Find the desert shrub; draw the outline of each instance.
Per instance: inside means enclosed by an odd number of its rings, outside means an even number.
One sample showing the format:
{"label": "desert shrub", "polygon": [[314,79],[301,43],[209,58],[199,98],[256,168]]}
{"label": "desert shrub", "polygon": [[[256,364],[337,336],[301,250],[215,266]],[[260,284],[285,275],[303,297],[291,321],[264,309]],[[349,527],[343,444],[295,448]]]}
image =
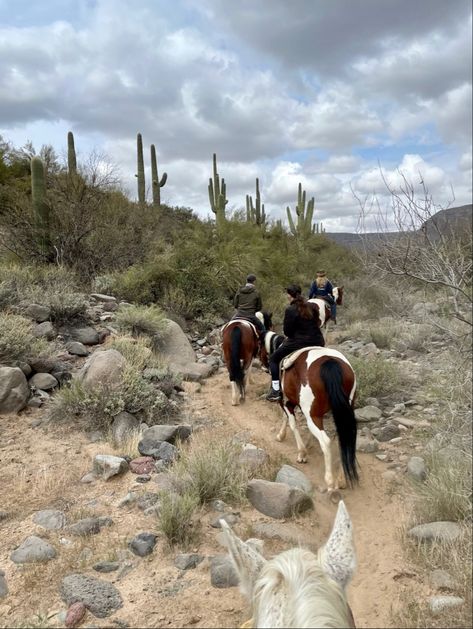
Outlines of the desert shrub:
{"label": "desert shrub", "polygon": [[164,314],[161,309],[154,305],[145,306],[141,305],[130,305],[121,307],[117,312],[115,321],[120,330],[130,334],[135,337],[150,337],[153,346],[158,347],[159,341],[166,329],[167,325]]}
{"label": "desert shrub", "polygon": [[369,338],[378,348],[385,349],[391,348],[395,339],[400,335],[401,328],[397,322],[390,318],[387,317],[382,319],[379,323],[370,325],[368,330]]}
{"label": "desert shrub", "polygon": [[239,457],[241,453],[241,446],[230,441],[219,438],[204,439],[194,439],[189,448],[182,447],[180,458],[174,467],[173,474],[184,482],[189,492],[197,496],[201,504],[217,499],[239,502],[243,499],[248,478],[248,471],[240,464]]}
{"label": "desert shrub", "polygon": [[199,500],[195,493],[189,491],[182,493],[166,492],[164,491],[160,493],[159,511],[159,528],[166,538],[168,544],[172,547],[177,545],[185,548],[190,546],[198,540],[200,529],[200,525],[197,516],[197,511],[199,504]]}
{"label": "desert shrub", "polygon": [[86,312],[88,305],[87,297],[84,294],[73,291],[68,291],[66,287],[59,289],[59,287],[44,288],[34,287],[28,291],[26,297],[30,302],[39,304],[47,307],[51,310],[50,319],[56,324],[61,325],[73,323],[86,318]]}
{"label": "desert shrub", "polygon": [[43,340],[36,338],[33,333],[33,328],[30,320],[19,315],[0,312],[0,363],[12,364],[16,361],[23,361],[47,352],[47,343]]}
{"label": "desert shrub", "polygon": [[419,352],[426,352],[426,346],[435,334],[433,327],[428,325],[421,325],[410,324],[402,335],[401,340],[406,344],[407,348]]}
{"label": "desert shrub", "polygon": [[124,356],[127,362],[137,370],[142,370],[149,366],[154,365],[155,357],[152,352],[150,340],[144,337],[136,338],[124,336],[119,336],[108,341],[106,345],[107,349],[114,349]]}
{"label": "desert shrub", "polygon": [[354,370],[357,381],[357,388],[356,401],[358,406],[363,406],[368,397],[375,397],[388,395],[398,391],[403,382],[402,373],[397,365],[379,356],[365,358],[357,357],[350,357],[350,362]]}

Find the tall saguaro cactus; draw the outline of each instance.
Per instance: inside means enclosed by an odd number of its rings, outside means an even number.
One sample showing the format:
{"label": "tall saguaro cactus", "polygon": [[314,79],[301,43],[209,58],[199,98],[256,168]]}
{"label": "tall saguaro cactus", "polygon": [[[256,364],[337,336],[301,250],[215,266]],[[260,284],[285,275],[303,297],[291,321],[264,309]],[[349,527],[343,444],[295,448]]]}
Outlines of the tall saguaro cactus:
{"label": "tall saguaro cactus", "polygon": [[37,242],[41,253],[45,257],[49,257],[51,249],[50,234],[49,230],[50,224],[50,215],[49,208],[46,202],[46,191],[44,167],[42,160],[37,155],[31,158],[31,179],[32,201]]}
{"label": "tall saguaro cactus", "polygon": [[301,189],[303,184],[299,183],[298,188],[298,198],[295,210],[297,218],[296,223],[293,219],[289,205],[287,208],[287,215],[291,233],[299,239],[304,240],[308,238],[311,234],[315,233],[315,224],[313,227],[312,222],[314,212],[315,200],[313,196],[306,205],[306,191]]}
{"label": "tall saguaro cactus", "polygon": [[138,199],[139,203],[144,204],[146,199],[145,198],[145,176],[144,165],[143,148],[142,137],[139,132],[137,135],[137,172],[136,176],[138,180]]}
{"label": "tall saguaro cactus", "polygon": [[69,174],[73,175],[77,175],[77,165],[76,156],[73,133],[70,130],[67,137],[68,145],[68,170]]}
{"label": "tall saguaro cactus", "polygon": [[153,205],[158,208],[159,208],[161,204],[160,197],[160,188],[164,186],[167,180],[167,174],[168,173],[164,172],[162,177],[159,181],[158,172],[156,154],[155,146],[153,143],[150,148],[151,154],[151,167],[152,183]]}
{"label": "tall saguaro cactus", "polygon": [[250,195],[246,195],[246,205],[247,221],[254,223],[258,226],[264,228],[266,224],[266,216],[264,206],[264,204],[261,204],[261,198],[259,188],[259,180],[260,179],[256,178],[256,190],[255,205],[253,205],[253,200]]}
{"label": "tall saguaro cactus", "polygon": [[213,155],[213,179],[209,177],[209,183],[208,187],[210,206],[216,217],[216,222],[217,228],[221,227],[226,221],[225,212],[225,207],[228,202],[226,198],[226,186],[225,181],[222,177],[221,183],[217,168],[217,160],[215,152]]}

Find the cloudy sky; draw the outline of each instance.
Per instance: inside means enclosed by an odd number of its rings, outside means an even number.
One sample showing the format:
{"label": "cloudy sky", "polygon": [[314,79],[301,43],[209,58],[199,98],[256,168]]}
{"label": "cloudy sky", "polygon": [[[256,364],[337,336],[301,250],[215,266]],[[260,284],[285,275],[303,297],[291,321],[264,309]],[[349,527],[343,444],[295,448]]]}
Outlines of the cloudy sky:
{"label": "cloudy sky", "polygon": [[327,231],[355,231],[359,213],[352,189],[362,196],[377,192],[384,201],[379,164],[389,179],[400,170],[416,185],[420,172],[437,204],[449,203],[453,186],[456,206],[471,202],[472,27],[471,0],[189,0],[0,0],[0,135],[18,147],[30,139],[38,150],[42,144],[52,144],[60,155],[65,155],[67,131],[73,130],[79,159],[85,160],[93,149],[103,153],[119,167],[123,183],[133,198],[136,194],[136,133],[142,132],[147,165],[150,143],[156,144],[160,173],[168,172],[168,182],[162,190],[162,201],[192,208],[202,216],[210,215],[207,187],[212,165],[212,153],[217,152],[220,175],[226,179],[229,211],[245,207],[245,194],[255,194],[255,178],[259,176],[262,199],[271,218],[284,217],[286,205],[294,206],[299,181],[316,203],[315,221],[323,221]]}

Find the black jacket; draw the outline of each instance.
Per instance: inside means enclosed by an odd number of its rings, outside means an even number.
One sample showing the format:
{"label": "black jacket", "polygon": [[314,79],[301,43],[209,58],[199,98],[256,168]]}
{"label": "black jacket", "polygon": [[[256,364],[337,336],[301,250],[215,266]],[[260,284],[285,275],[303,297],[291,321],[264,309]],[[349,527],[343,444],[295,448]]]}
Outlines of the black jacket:
{"label": "black jacket", "polygon": [[302,317],[299,313],[296,305],[290,304],[286,309],[284,318],[283,329],[285,335],[291,340],[301,342],[305,345],[325,345],[322,334],[320,330],[320,320],[317,305],[309,303],[313,313],[313,317],[309,319]]}

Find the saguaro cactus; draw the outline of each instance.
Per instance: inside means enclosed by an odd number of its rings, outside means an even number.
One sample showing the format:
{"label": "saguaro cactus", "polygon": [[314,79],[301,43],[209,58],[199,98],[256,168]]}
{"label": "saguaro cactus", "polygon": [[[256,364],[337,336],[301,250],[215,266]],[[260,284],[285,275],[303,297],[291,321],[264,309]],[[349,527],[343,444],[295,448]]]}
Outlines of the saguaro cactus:
{"label": "saguaro cactus", "polygon": [[210,206],[216,217],[216,223],[217,227],[221,227],[226,222],[225,211],[225,207],[228,202],[226,198],[226,186],[225,181],[222,177],[221,183],[217,169],[217,162],[216,155],[214,152],[213,157],[213,179],[209,177],[209,183],[208,187]]}
{"label": "saguaro cactus", "polygon": [[160,188],[164,186],[167,180],[167,174],[168,173],[164,172],[162,177],[159,181],[158,172],[156,154],[155,146],[153,143],[150,148],[151,154],[151,167],[152,183],[153,205],[159,209],[161,203],[160,198]]}
{"label": "saguaro cactus", "polygon": [[313,227],[312,222],[314,212],[315,200],[313,196],[306,205],[306,192],[302,190],[302,184],[299,182],[298,191],[298,198],[295,210],[297,217],[297,222],[294,221],[289,206],[287,208],[287,215],[291,233],[298,238],[302,240],[306,239],[310,234],[315,233],[315,224]]}
{"label": "saguaro cactus", "polygon": [[250,195],[246,195],[246,205],[247,221],[254,223],[260,227],[264,228],[266,224],[266,216],[264,206],[264,204],[261,204],[261,198],[259,188],[259,180],[260,179],[256,178],[256,190],[255,205],[253,205],[253,200]]}
{"label": "saguaro cactus", "polygon": [[51,249],[50,236],[49,230],[50,216],[49,208],[45,200],[46,192],[44,166],[42,161],[37,155],[31,158],[31,179],[32,201],[35,222],[36,236],[40,251],[44,257],[48,257]]}
{"label": "saguaro cactus", "polygon": [[145,202],[145,176],[144,165],[143,150],[142,137],[139,132],[137,135],[137,172],[136,176],[138,180],[138,202],[144,204]]}
{"label": "saguaro cactus", "polygon": [[76,155],[74,143],[74,138],[73,134],[70,130],[67,137],[68,145],[68,170],[69,174],[74,175],[77,173],[77,168]]}

